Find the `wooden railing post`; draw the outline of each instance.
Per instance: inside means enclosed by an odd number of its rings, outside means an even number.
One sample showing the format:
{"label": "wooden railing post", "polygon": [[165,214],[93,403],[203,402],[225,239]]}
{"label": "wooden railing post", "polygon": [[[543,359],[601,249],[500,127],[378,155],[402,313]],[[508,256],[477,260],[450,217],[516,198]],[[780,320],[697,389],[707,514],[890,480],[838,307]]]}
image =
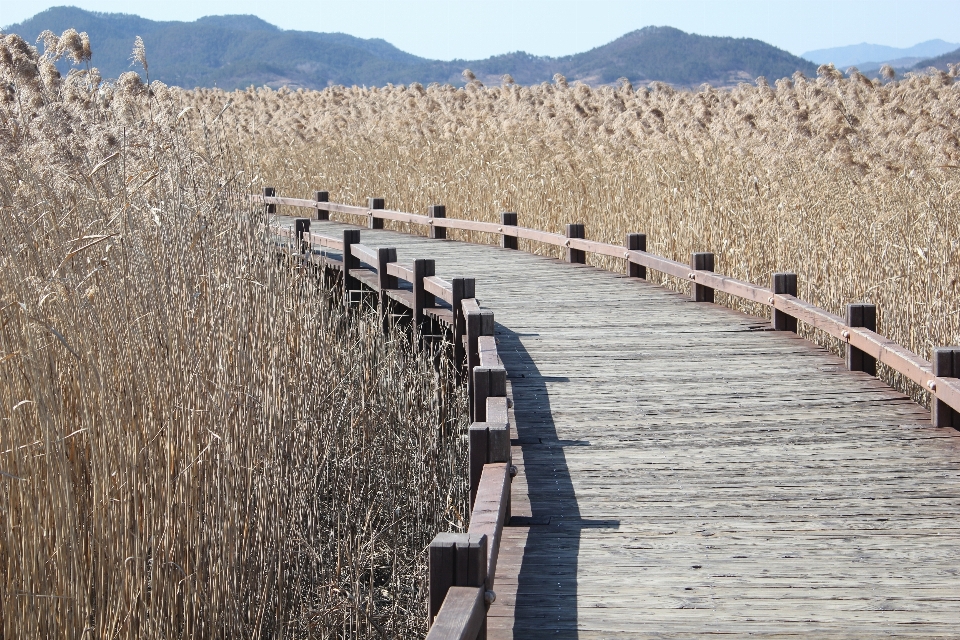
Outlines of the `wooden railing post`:
{"label": "wooden railing post", "polygon": [[380,289],[380,310],[382,314],[383,329],[386,334],[389,330],[390,306],[390,299],[387,293],[388,289],[398,289],[398,277],[388,274],[388,264],[397,262],[396,248],[386,248],[380,247],[377,251],[378,262],[377,269],[378,284]]}
{"label": "wooden railing post", "polygon": [[[934,348],[932,363],[933,374],[938,377],[960,378],[960,346]],[[950,427],[960,430],[960,413],[934,396],[931,399],[931,415],[933,426],[945,428]]]}
{"label": "wooden railing post", "polygon": [[[464,337],[467,332],[466,318],[463,309],[463,300],[475,298],[475,278],[452,278],[451,283],[453,294],[453,301],[451,305],[453,321],[454,362],[456,370],[460,372],[465,364],[466,345],[464,343]],[[458,374],[461,381],[465,378],[462,374]]]}
{"label": "wooden railing post", "polygon": [[[275,197],[276,192],[274,187],[263,187],[263,197]],[[265,204],[265,213],[270,214],[275,214],[277,210],[275,204]]]}
{"label": "wooden railing post", "polygon": [[[580,223],[566,224],[566,237],[574,239],[585,239],[585,229],[584,224]],[[574,263],[585,264],[585,251],[571,248],[567,245],[567,263]]]}
{"label": "wooden railing post", "polygon": [[[501,218],[501,226],[517,226],[517,212],[503,212],[500,214]],[[518,249],[518,238],[515,236],[501,235],[501,247],[515,250]]]}
{"label": "wooden railing post", "polygon": [[474,368],[472,372],[474,393],[473,398],[473,422],[486,422],[487,397],[506,397],[506,370],[502,367],[485,367],[479,366]]}
{"label": "wooden railing post", "polygon": [[354,277],[350,275],[350,270],[360,268],[360,259],[352,255],[351,245],[360,243],[360,231],[356,229],[345,229],[343,232],[343,252],[342,259],[343,275],[344,301],[348,306],[351,302],[351,291],[360,290],[360,284]]}
{"label": "wooden railing post", "polygon": [[309,245],[304,239],[304,235],[310,233],[311,220],[306,218],[297,218],[295,221],[295,234],[297,246],[300,253],[307,253],[310,249]]}
{"label": "wooden railing post", "polygon": [[[488,539],[486,535],[462,533],[440,533],[430,543],[428,559],[428,619],[431,627],[439,611],[450,587],[485,587],[487,575]],[[486,624],[484,623],[478,636],[478,640],[486,640]]]}
{"label": "wooden railing post", "polygon": [[[428,207],[428,219],[446,218],[444,205],[432,205]],[[441,226],[439,227],[431,223],[429,229],[429,238],[434,239],[446,239],[447,235],[446,236],[447,229]]]}
{"label": "wooden railing post", "polygon": [[[469,426],[469,462],[468,467],[470,498],[470,508],[473,509],[484,465],[492,463],[511,463],[511,451],[509,427],[509,423],[475,422]],[[500,398],[505,405],[506,398]]]}
{"label": "wooden railing post", "polygon": [[431,277],[435,275],[435,261],[426,259],[416,259],[414,262],[414,280],[413,284],[414,301],[413,318],[415,327],[420,327],[425,318],[424,311],[425,308],[431,308],[435,306],[435,300],[434,295],[427,292],[424,287],[423,279],[426,277]]}
{"label": "wooden railing post", "polygon": [[[368,229],[384,229],[384,222],[383,218],[377,218],[371,212],[368,216]],[[368,198],[368,209],[373,210],[379,210],[384,209],[384,198]]]}
{"label": "wooden railing post", "polygon": [[479,349],[479,336],[493,336],[495,327],[494,316],[490,310],[480,310],[479,313],[471,313],[465,316],[467,343],[466,347],[467,369],[468,395],[470,402],[470,421],[477,421],[474,410],[476,394],[475,393],[474,370],[479,367],[480,362]]}
{"label": "wooden railing post", "polygon": [[[794,273],[783,272],[772,274],[771,289],[774,294],[782,294],[797,297],[798,293],[797,275]],[[774,308],[772,312],[771,322],[774,329],[778,331],[789,331],[797,334],[797,319],[781,311]]]}
{"label": "wooden railing post", "polygon": [[[314,197],[315,201],[319,203],[325,203],[329,202],[329,193],[326,191],[314,191]],[[317,210],[317,220],[329,220],[329,211],[325,210],[318,209]]]}
{"label": "wooden railing post", "polygon": [[[625,245],[628,250],[633,251],[646,251],[646,234],[638,233],[627,233]],[[642,265],[636,264],[628,261],[628,275],[631,277],[646,279],[646,267]]]}
{"label": "wooden railing post", "polygon": [[[715,267],[715,257],[713,253],[707,252],[696,252],[691,255],[691,265],[692,269],[713,272]],[[694,302],[708,302],[713,303],[715,300],[715,289],[693,282],[691,284],[691,295]]]}
{"label": "wooden railing post", "polygon": [[[846,306],[846,324],[851,327],[861,327],[876,332],[877,328],[877,322],[876,305],[864,303],[853,303]],[[876,376],[876,359],[847,343],[846,364],[849,371],[862,371],[872,376]]]}

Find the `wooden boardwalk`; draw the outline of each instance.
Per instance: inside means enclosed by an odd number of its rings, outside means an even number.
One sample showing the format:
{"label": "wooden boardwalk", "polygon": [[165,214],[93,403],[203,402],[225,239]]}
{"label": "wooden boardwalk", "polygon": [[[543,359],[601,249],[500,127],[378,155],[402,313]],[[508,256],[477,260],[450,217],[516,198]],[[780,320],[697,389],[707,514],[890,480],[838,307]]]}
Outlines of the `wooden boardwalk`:
{"label": "wooden boardwalk", "polygon": [[[396,247],[400,258],[434,257],[438,276],[475,276],[477,299],[495,312],[497,337],[515,407],[513,518],[503,537],[489,624],[490,638],[570,638],[732,636],[876,637],[881,636],[960,637],[960,433],[930,427],[929,413],[868,375],[848,372],[841,360],[790,333],[769,331],[767,322],[616,274],[510,250],[363,229],[363,243]],[[347,225],[322,222],[314,230],[335,235]]]}

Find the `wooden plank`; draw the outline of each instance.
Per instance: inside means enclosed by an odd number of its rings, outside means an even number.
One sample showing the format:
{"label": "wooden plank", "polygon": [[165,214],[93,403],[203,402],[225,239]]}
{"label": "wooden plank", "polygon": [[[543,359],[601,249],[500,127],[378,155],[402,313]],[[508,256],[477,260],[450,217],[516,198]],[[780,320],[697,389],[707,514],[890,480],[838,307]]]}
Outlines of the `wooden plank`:
{"label": "wooden plank", "polygon": [[343,251],[343,243],[342,239],[335,238],[314,232],[310,232],[306,237],[305,240],[313,245],[315,245]]}
{"label": "wooden plank", "polygon": [[359,243],[351,245],[351,254],[360,260],[365,262],[375,268],[378,266],[378,250]]}
{"label": "wooden plank", "polygon": [[486,535],[489,542],[485,588],[492,591],[494,587],[502,532],[507,516],[509,501],[510,481],[509,462],[484,464],[470,518],[469,533],[476,535]]}
{"label": "wooden plank", "polygon": [[453,314],[450,309],[441,307],[436,307],[432,308],[424,308],[424,314],[441,322],[447,326],[452,327],[454,322]]}
{"label": "wooden plank", "polygon": [[379,279],[376,273],[366,268],[350,269],[350,275],[359,282],[371,290],[378,292],[380,292]]}
{"label": "wooden plank", "polygon": [[428,292],[444,300],[449,303],[453,304],[453,288],[451,283],[436,276],[424,277],[424,289]]}
{"label": "wooden plank", "polygon": [[385,295],[391,299],[412,310],[414,307],[414,297],[412,291],[400,289],[392,289],[390,290],[384,291]]}
{"label": "wooden plank", "polygon": [[478,337],[478,344],[479,366],[484,367],[502,367],[502,362],[498,354],[496,339],[494,336],[482,335]]}
{"label": "wooden plank", "polygon": [[398,263],[389,263],[387,269],[389,275],[390,275],[412,283],[414,279],[414,274],[413,265],[406,265]]}
{"label": "wooden plank", "polygon": [[439,611],[427,636],[427,640],[476,640],[485,622],[486,612],[484,597],[484,589],[480,587],[450,587]]}

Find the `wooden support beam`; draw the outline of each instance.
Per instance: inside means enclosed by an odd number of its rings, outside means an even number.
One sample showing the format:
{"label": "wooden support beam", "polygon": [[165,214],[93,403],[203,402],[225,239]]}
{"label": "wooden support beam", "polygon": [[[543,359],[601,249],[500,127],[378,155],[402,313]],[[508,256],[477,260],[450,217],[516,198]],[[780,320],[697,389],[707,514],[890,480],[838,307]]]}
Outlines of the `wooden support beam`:
{"label": "wooden support beam", "polygon": [[[326,191],[314,191],[314,200],[318,203],[325,203],[329,201],[329,193]],[[329,211],[327,210],[318,208],[317,213],[317,220],[329,220]]]}
{"label": "wooden support beam", "polygon": [[[934,348],[932,362],[932,371],[934,376],[949,378],[960,378],[960,346]],[[944,428],[950,427],[960,430],[960,412],[952,408],[944,402],[932,395],[931,400],[931,415],[933,426]]]}
{"label": "wooden support beam", "polygon": [[352,255],[351,246],[360,242],[360,231],[357,229],[345,229],[343,232],[343,251],[342,256],[344,300],[345,304],[349,305],[351,301],[351,292],[359,290],[360,286],[359,282],[354,277],[350,275],[350,269],[355,269],[360,268],[360,262],[358,258]]}
{"label": "wooden support beam", "polygon": [[[503,212],[500,214],[501,220],[501,226],[517,226],[517,212]],[[512,236],[501,234],[501,247],[515,250],[518,249],[518,239],[516,236]]]}
{"label": "wooden support beam", "polygon": [[[691,267],[695,270],[713,272],[715,267],[715,257],[713,253],[707,252],[696,252],[691,255]],[[696,302],[708,302],[713,303],[715,300],[715,290],[705,285],[699,284],[694,280],[691,284],[691,293],[692,299]]]}
{"label": "wooden support beam", "polygon": [[[276,191],[274,187],[263,187],[263,196],[266,197],[271,197],[271,198],[276,196]],[[266,204],[265,207],[265,213],[270,214],[276,214],[277,209],[275,204]]]}
{"label": "wooden support beam", "polygon": [[[585,229],[584,224],[580,223],[566,224],[566,238],[585,239]],[[584,264],[586,252],[582,250],[570,248],[569,243],[567,243],[567,262],[574,263]]]}
{"label": "wooden support beam", "polygon": [[[797,297],[798,291],[797,275],[794,273],[782,272],[772,274],[771,285],[771,289],[774,294],[783,294]],[[778,331],[789,331],[797,334],[797,319],[787,314],[780,310],[773,308],[771,322],[774,329]]]}
{"label": "wooden support beam", "polygon": [[[435,219],[446,219],[445,205],[432,205],[428,207],[428,217],[430,222]],[[430,224],[429,229],[429,237],[432,239],[446,239],[446,227]]]}
{"label": "wooden support beam", "polygon": [[415,327],[419,327],[424,321],[425,317],[423,312],[424,308],[431,308],[435,306],[435,299],[433,294],[429,293],[425,290],[423,281],[425,277],[431,277],[435,275],[435,260],[417,259],[414,262],[413,286],[414,302],[413,316]]}
{"label": "wooden support beam", "polygon": [[[451,587],[484,587],[486,582],[488,547],[488,536],[465,533],[440,533],[431,541],[428,554],[428,615],[431,626],[439,612]],[[485,621],[482,629],[485,637]]]}
{"label": "wooden support beam", "polygon": [[426,637],[427,640],[475,640],[485,635],[486,610],[485,589],[477,587],[450,587]]}
{"label": "wooden support beam", "polygon": [[[846,324],[850,327],[862,327],[877,332],[877,320],[876,305],[864,303],[853,303],[846,306]],[[847,347],[846,360],[847,368],[851,371],[862,371],[872,376],[876,376],[876,359],[848,343]]]}
{"label": "wooden support beam", "polygon": [[[372,213],[368,213],[368,229],[384,229],[384,222],[383,218],[375,217]],[[384,198],[368,198],[368,210],[380,210],[384,209]]]}
{"label": "wooden support beam", "polygon": [[[628,250],[633,251],[646,251],[646,234],[638,233],[627,233],[626,238],[625,245]],[[628,275],[631,277],[646,279],[646,267],[642,265],[628,261]]]}

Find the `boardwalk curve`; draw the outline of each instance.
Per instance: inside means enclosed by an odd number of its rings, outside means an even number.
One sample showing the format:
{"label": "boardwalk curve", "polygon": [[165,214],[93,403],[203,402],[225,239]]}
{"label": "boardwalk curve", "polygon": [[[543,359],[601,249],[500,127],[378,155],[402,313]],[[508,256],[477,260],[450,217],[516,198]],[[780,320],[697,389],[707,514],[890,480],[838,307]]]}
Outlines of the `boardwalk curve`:
{"label": "boardwalk curve", "polygon": [[[687,637],[708,634],[782,636],[816,633],[817,637],[955,636],[960,617],[960,444],[956,430],[932,428],[928,412],[867,374],[847,371],[842,360],[790,333],[769,331],[767,322],[617,274],[506,249],[364,229],[364,242],[395,247],[400,255],[434,257],[437,275],[477,277],[477,298],[495,313],[500,356],[507,370],[516,428],[513,458],[519,472],[512,485],[513,517],[501,543],[495,602],[488,613],[489,638]],[[324,221],[334,235],[350,225]]]}

